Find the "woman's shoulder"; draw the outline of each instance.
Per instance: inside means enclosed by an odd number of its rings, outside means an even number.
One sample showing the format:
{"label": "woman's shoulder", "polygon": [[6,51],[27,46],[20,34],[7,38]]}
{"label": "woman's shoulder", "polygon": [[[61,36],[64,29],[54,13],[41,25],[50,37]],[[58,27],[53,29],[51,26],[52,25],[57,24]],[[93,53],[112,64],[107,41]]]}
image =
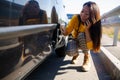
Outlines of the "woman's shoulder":
{"label": "woman's shoulder", "polygon": [[78,18],[76,14],[74,14],[71,19],[72,22],[76,22],[78,19],[76,18]]}
{"label": "woman's shoulder", "polygon": [[79,21],[80,15],[78,14],[74,14],[72,18],[73,20],[78,21]]}
{"label": "woman's shoulder", "polygon": [[72,18],[77,18],[78,14],[74,14]]}

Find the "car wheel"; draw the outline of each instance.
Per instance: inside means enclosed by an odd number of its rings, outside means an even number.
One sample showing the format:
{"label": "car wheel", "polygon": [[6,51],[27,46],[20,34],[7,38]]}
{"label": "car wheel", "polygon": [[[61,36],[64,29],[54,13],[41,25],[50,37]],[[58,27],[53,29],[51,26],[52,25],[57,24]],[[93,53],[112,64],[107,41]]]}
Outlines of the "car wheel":
{"label": "car wheel", "polygon": [[65,52],[65,45],[59,48],[55,49],[55,52],[58,57],[64,57],[66,55]]}

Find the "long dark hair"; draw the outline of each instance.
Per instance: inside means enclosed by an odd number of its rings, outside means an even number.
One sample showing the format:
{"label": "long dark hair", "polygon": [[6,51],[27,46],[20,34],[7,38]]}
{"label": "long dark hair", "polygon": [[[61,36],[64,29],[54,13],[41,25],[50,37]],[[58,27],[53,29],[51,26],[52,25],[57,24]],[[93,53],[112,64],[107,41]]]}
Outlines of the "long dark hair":
{"label": "long dark hair", "polygon": [[[89,17],[91,20],[91,22],[92,24],[89,30],[90,32],[90,36],[93,42],[93,50],[97,52],[98,51],[100,50],[101,39],[102,35],[101,22],[100,15],[100,11],[96,3],[94,2],[88,1],[90,2],[86,2],[83,6],[87,5],[90,9],[90,17]],[[93,21],[92,20],[92,18],[95,18],[95,22]]]}

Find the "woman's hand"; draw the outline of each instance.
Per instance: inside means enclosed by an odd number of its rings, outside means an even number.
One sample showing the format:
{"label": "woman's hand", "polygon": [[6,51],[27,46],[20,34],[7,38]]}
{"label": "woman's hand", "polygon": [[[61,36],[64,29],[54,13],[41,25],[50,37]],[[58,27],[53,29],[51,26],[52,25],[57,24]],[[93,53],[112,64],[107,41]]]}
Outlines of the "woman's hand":
{"label": "woman's hand", "polygon": [[92,23],[88,20],[87,20],[84,25],[85,27],[86,25],[86,30],[89,30],[90,26],[91,28]]}
{"label": "woman's hand", "polygon": [[84,25],[86,26],[86,29],[88,29],[88,31],[92,24],[95,24],[97,21],[94,16],[92,19],[92,23],[88,20],[86,21]]}
{"label": "woman's hand", "polygon": [[65,35],[65,30],[64,26],[60,26],[61,33],[64,35]]}

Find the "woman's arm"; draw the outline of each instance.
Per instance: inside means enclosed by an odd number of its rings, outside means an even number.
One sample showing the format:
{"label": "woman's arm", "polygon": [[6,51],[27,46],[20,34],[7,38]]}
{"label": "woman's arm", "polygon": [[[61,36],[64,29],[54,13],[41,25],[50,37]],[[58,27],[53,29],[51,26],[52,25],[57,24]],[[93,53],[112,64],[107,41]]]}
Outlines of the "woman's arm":
{"label": "woman's arm", "polygon": [[85,27],[86,25],[85,32],[86,38],[86,42],[92,41],[92,40],[90,36],[89,28],[91,27],[91,24],[89,20],[87,21],[86,22]]}
{"label": "woman's arm", "polygon": [[62,26],[60,27],[61,31],[63,34],[64,35],[66,36],[70,34],[73,30],[75,26],[73,26],[77,23],[76,22],[78,19],[77,15],[74,15],[66,27]]}
{"label": "woman's arm", "polygon": [[92,41],[90,35],[89,30],[87,28],[85,31],[86,38],[86,42]]}

